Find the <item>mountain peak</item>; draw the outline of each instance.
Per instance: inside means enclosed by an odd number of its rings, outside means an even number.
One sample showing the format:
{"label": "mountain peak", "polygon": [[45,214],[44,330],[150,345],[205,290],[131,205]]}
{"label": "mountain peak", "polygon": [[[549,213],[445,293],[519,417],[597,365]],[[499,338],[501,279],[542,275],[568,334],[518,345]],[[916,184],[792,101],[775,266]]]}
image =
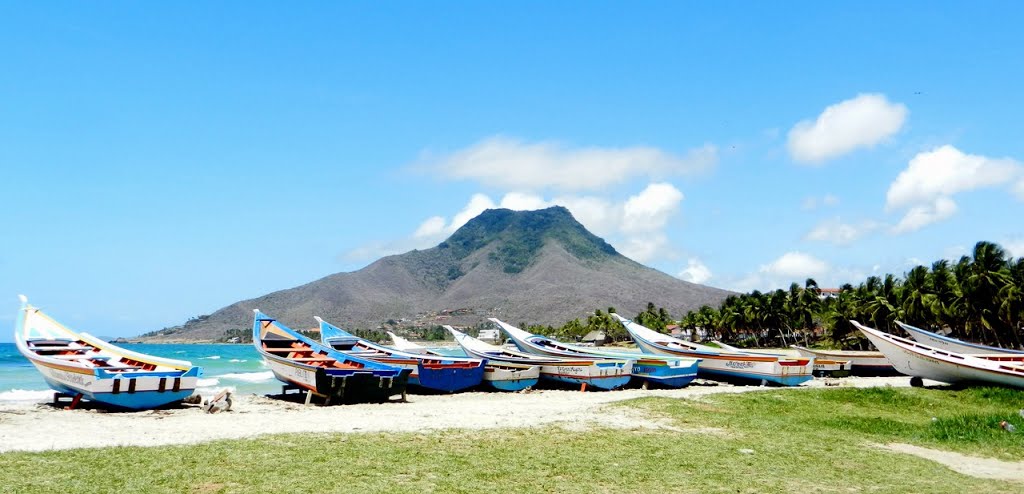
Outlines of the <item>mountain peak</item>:
{"label": "mountain peak", "polygon": [[561,206],[554,206],[545,209],[530,211],[515,211],[507,209],[488,209],[462,226],[445,241],[438,245],[438,249],[449,249],[455,258],[459,259],[492,245],[496,247],[487,255],[491,260],[498,263],[507,274],[519,273],[532,263],[542,247],[549,242],[557,242],[570,254],[581,260],[591,260],[620,255],[613,247],[602,239],[592,234],[577,221],[567,209]]}

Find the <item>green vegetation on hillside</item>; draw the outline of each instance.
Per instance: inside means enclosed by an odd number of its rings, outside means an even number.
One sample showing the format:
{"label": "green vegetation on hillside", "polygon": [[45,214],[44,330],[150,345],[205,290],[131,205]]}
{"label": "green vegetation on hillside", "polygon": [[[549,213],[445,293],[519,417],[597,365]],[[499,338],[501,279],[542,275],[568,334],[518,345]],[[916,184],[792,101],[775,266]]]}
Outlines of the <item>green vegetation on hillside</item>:
{"label": "green vegetation on hillside", "polygon": [[672,428],[636,430],[559,428],[403,433],[280,435],[193,445],[145,448],[124,447],[0,455],[0,485],[13,492],[191,492],[214,493],[259,492],[339,492],[440,493],[501,492],[536,493],[650,492],[773,493],[809,492],[938,493],[1020,493],[1020,484],[967,477],[929,460],[882,450],[877,444],[903,443],[1017,461],[1024,452],[1023,436],[998,429],[998,420],[1009,420],[1024,431],[1024,422],[1015,414],[1024,392],[984,388],[967,390],[874,388],[858,389],[781,390],[705,396],[698,400],[651,398],[610,406],[605,412],[658,420]]}
{"label": "green vegetation on hillside", "polygon": [[495,242],[500,242],[499,246],[488,254],[489,260],[502,268],[504,272],[512,274],[521,272],[531,264],[540,250],[549,239],[558,241],[572,255],[583,260],[597,259],[603,256],[617,254],[613,247],[588,231],[574,219],[567,209],[559,206],[537,211],[519,212],[503,209],[487,210],[467,223],[448,239],[439,245],[439,249],[449,249],[455,259],[461,259]]}

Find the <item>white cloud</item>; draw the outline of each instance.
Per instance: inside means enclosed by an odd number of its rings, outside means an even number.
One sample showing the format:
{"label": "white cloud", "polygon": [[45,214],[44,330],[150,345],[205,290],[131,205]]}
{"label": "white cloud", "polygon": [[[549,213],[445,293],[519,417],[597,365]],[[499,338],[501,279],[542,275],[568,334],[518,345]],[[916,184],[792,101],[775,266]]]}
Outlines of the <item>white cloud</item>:
{"label": "white cloud", "polygon": [[1015,258],[1024,257],[1024,238],[1016,237],[1005,240],[999,244],[1006,250],[1009,257]]}
{"label": "white cloud", "polygon": [[890,210],[910,205],[933,202],[939,195],[948,197],[960,192],[1010,183],[1021,176],[1021,163],[1008,158],[996,159],[983,156],[965,154],[951,145],[945,145],[930,151],[920,153],[910,160],[908,168],[900,173],[887,192],[886,208]]}
{"label": "white cloud", "polygon": [[672,258],[676,252],[663,231],[670,218],[677,213],[684,194],[669,183],[651,183],[644,190],[619,203],[592,196],[566,195],[547,200],[540,196],[521,192],[508,193],[497,203],[485,194],[474,194],[466,205],[448,221],[442,216],[433,216],[426,219],[409,238],[386,243],[364,246],[349,252],[343,257],[353,260],[366,260],[381,255],[397,253],[416,248],[426,248],[437,244],[484,210],[498,207],[516,210],[535,210],[557,205],[565,206],[582,225],[595,234],[618,246],[623,255],[642,263],[658,259]]}
{"label": "white cloud", "polygon": [[623,206],[623,213],[622,229],[629,233],[648,232],[662,229],[670,217],[675,213],[684,197],[682,193],[672,185],[667,183],[655,183],[647,186],[640,194],[630,197]]}
{"label": "white cloud", "polygon": [[542,197],[526,193],[514,192],[510,192],[505,195],[501,201],[500,207],[515,210],[535,210],[549,207],[553,204],[546,202]]}
{"label": "white cloud", "polygon": [[820,207],[832,207],[837,206],[840,202],[839,197],[832,194],[827,194],[822,197],[810,196],[805,198],[802,204],[802,209],[810,211],[816,210]]}
{"label": "white cloud", "polygon": [[759,272],[769,275],[785,277],[793,280],[800,279],[804,279],[808,277],[818,277],[827,273],[829,268],[828,264],[808,254],[796,251],[792,251],[785,254],[769,264],[761,266]]}
{"label": "white cloud", "polygon": [[693,283],[702,284],[706,282],[712,278],[712,274],[709,268],[698,259],[696,258],[689,258],[687,266],[676,276],[682,279]]}
{"label": "white cloud", "polygon": [[955,214],[959,208],[953,198],[957,193],[999,186],[1009,186],[1019,198],[1024,199],[1024,178],[1024,164],[1009,158],[996,159],[978,155],[965,154],[951,145],[945,145],[926,152],[921,152],[911,159],[907,168],[900,173],[888,189],[886,199],[886,211],[908,208],[898,226],[893,228],[893,233],[903,233],[917,230],[927,225],[947,219]]}
{"label": "white cloud", "polygon": [[454,216],[451,222],[445,229],[445,233],[452,233],[476,216],[488,209],[492,209],[497,207],[495,203],[487,196],[483,194],[477,193],[472,196],[468,204],[458,213]]}
{"label": "white cloud", "polygon": [[889,102],[883,94],[861,94],[856,97],[827,107],[814,121],[805,120],[798,123],[789,131],[788,148],[793,159],[803,162],[817,163],[843,155],[859,148],[870,148],[887,138],[895,134],[903,127],[909,110],[903,105]]}
{"label": "white cloud", "polygon": [[928,225],[950,218],[957,212],[958,208],[955,202],[951,199],[947,197],[936,197],[932,203],[928,204],[922,204],[911,207],[900,221],[891,231],[896,234],[916,231]]}
{"label": "white cloud", "polygon": [[718,151],[714,145],[708,144],[691,150],[684,156],[677,156],[653,147],[602,148],[598,147],[570,148],[558,143],[550,142],[529,143],[507,137],[497,136],[485,139],[469,147],[444,157],[435,164],[437,170],[449,178],[474,180],[485,185],[511,190],[533,190],[547,188],[570,190],[593,190],[620,183],[634,177],[656,178],[700,172],[712,167],[717,163]]}
{"label": "white cloud", "polygon": [[804,236],[804,240],[829,242],[839,246],[847,246],[867,234],[879,228],[879,224],[872,221],[864,221],[858,224],[851,224],[843,223],[839,217],[835,217],[821,222]]}
{"label": "white cloud", "polygon": [[666,235],[662,233],[655,233],[626,237],[623,242],[618,242],[620,246],[619,250],[621,254],[639,263],[645,263],[655,259],[670,256],[672,255],[671,246]]}
{"label": "white cloud", "polygon": [[431,237],[438,235],[444,231],[446,220],[440,216],[433,216],[424,221],[412,236],[416,238]]}
{"label": "white cloud", "polygon": [[563,196],[552,199],[553,203],[562,205],[569,209],[576,219],[594,234],[602,237],[613,234],[618,231],[621,225],[623,214],[620,206],[604,199],[590,196]]}

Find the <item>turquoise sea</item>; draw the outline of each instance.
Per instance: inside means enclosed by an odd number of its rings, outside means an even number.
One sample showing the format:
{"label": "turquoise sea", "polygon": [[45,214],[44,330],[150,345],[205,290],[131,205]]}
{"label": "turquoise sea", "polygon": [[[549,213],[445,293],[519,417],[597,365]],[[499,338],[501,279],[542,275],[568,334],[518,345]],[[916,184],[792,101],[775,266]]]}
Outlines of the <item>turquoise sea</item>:
{"label": "turquoise sea", "polygon": [[[263,394],[280,392],[281,384],[264,365],[262,359],[251,345],[237,344],[122,344],[126,348],[138,352],[189,361],[203,368],[199,384],[200,392],[208,392],[227,388],[236,393],[246,394],[251,393]],[[14,343],[0,343],[0,402],[23,401],[47,401],[52,398],[52,393],[32,364],[19,353]]]}

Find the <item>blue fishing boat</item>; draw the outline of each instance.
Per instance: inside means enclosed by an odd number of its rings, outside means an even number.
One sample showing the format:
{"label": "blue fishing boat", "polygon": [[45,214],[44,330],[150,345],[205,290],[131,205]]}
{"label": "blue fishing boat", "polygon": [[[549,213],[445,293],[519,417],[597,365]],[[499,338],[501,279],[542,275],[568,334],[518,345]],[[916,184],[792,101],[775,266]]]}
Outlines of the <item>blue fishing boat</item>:
{"label": "blue fishing boat", "polygon": [[51,389],[73,397],[72,409],[83,399],[120,409],[131,410],[146,410],[182,401],[194,392],[201,369],[186,361],[162,358],[131,351],[106,342],[87,333],[74,331],[53,319],[37,308],[29,305],[26,297],[20,296],[22,304],[17,317],[14,340],[18,350],[37,368]]}
{"label": "blue fishing boat", "polygon": [[[485,368],[483,380],[484,384],[494,389],[502,391],[519,391],[536,385],[540,376],[540,366],[536,365],[505,363],[485,359]],[[445,356],[445,355],[410,341],[391,332],[386,333],[391,337],[394,348],[410,353],[426,355]]]}
{"label": "blue fishing boat", "polygon": [[400,368],[337,352],[294,331],[258,310],[254,310],[253,343],[257,351],[278,380],[324,398],[326,404],[365,402],[385,402],[392,396],[405,393],[410,371]]}
{"label": "blue fishing boat", "polygon": [[409,384],[429,390],[445,392],[453,392],[479,385],[484,377],[485,366],[483,359],[453,357],[430,355],[419,355],[387,347],[356,336],[342,329],[328,323],[321,318],[315,317],[319,324],[323,343],[343,353],[410,370]]}
{"label": "blue fishing boat", "polygon": [[519,349],[527,353],[544,356],[571,358],[606,359],[611,358],[628,359],[633,360],[632,377],[642,387],[656,386],[678,388],[688,385],[697,376],[699,359],[613,351],[578,346],[561,342],[542,336],[533,334],[494,318],[488,319],[505,332]]}

